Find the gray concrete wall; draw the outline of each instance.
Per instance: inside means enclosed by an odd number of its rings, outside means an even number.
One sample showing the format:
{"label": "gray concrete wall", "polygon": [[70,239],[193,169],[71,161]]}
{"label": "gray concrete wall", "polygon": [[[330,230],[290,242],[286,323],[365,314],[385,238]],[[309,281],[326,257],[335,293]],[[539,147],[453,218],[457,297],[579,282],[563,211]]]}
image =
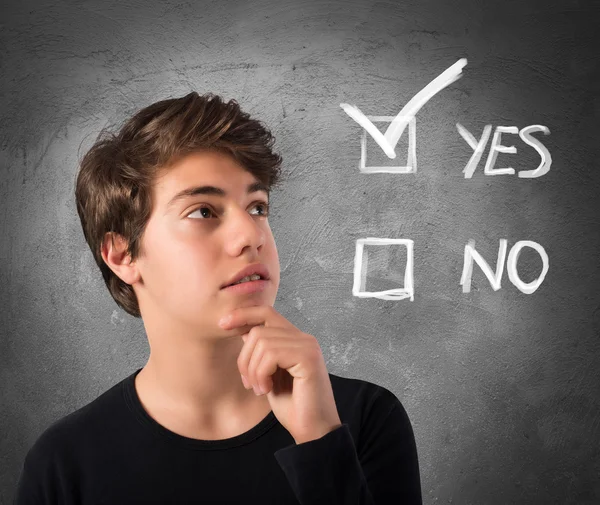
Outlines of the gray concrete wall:
{"label": "gray concrete wall", "polygon": [[[412,420],[418,446],[425,503],[492,504],[591,504],[600,501],[600,295],[597,144],[599,111],[598,10],[591,2],[494,1],[362,2],[277,1],[247,2],[16,2],[4,2],[0,14],[0,374],[0,504],[10,503],[24,456],[38,435],[52,422],[87,403],[147,361],[148,348],[142,322],[127,315],[112,300],[84,240],[72,193],[78,158],[106,123],[117,123],[152,102],[196,90],[234,99],[271,128],[284,161],[285,184],[273,194],[271,224],[278,246],[282,273],[276,308],[303,331],[318,336],[330,373],[373,381],[397,393]],[[361,126],[341,109],[340,102],[354,103],[367,115],[395,115],[415,93],[461,57],[469,59],[462,78],[429,100],[417,115],[417,174],[366,174],[359,172]],[[485,125],[525,127],[536,123],[549,127],[550,135],[536,134],[552,155],[551,171],[536,179],[482,173],[489,144],[472,179],[462,173],[473,151],[457,131],[458,122],[479,139]],[[414,301],[353,297],[355,240],[367,237],[406,238],[414,241]],[[465,246],[470,239],[494,270],[500,239],[508,239],[508,250],[521,240],[535,241],[548,253],[549,270],[538,291],[525,295],[510,282],[505,266],[501,290],[494,291],[479,267],[474,266],[471,291],[464,294],[460,284]],[[388,248],[371,248],[366,290],[392,289],[402,283],[404,254]],[[517,136],[506,134],[504,144],[517,146],[517,154],[500,153],[495,168],[511,166],[518,172],[537,167],[540,155]],[[517,268],[526,283],[538,277],[543,263],[533,249],[523,249]],[[371,137],[367,149],[386,162]]]}

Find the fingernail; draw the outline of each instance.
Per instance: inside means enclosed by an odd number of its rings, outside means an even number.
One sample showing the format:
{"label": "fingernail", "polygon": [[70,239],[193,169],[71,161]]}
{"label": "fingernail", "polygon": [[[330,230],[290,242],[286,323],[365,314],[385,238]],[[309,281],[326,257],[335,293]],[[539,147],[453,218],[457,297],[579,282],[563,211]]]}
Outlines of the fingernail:
{"label": "fingernail", "polygon": [[248,382],[246,378],[242,373],[241,375],[242,381],[244,385],[245,388],[248,389]]}
{"label": "fingernail", "polygon": [[221,326],[225,325],[230,322],[232,316],[228,315],[223,317],[218,321],[219,326]]}

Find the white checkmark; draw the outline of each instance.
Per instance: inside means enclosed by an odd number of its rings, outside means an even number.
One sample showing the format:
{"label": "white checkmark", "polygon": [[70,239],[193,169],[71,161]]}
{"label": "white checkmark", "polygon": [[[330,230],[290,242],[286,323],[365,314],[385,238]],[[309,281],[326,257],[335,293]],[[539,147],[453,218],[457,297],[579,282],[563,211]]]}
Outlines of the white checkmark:
{"label": "white checkmark", "polygon": [[383,135],[373,124],[356,106],[345,103],[340,104],[344,111],[364,128],[374,139],[390,159],[396,158],[395,148],[404,130],[410,121],[429,99],[444,88],[462,77],[462,69],[467,63],[467,58],[462,58],[433,80],[412,98],[406,104],[392,121]]}

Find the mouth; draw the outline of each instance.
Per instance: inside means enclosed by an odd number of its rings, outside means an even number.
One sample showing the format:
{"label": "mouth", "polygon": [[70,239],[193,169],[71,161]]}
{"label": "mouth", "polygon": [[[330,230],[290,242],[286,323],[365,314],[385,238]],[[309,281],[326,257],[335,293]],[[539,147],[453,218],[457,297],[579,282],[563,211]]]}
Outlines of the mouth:
{"label": "mouth", "polygon": [[243,278],[247,280],[245,280],[241,282],[239,280],[235,282],[228,284],[222,286],[222,289],[236,285],[240,284],[256,282],[261,281],[266,281],[269,279],[260,274],[252,274],[251,276],[247,276]]}
{"label": "mouth", "polygon": [[229,279],[221,288],[227,288],[233,285],[240,281],[244,281],[252,282],[258,280],[266,281],[270,278],[268,269],[263,263],[255,263],[248,265],[231,277]]}
{"label": "mouth", "polygon": [[226,286],[220,289],[232,294],[240,295],[247,294],[259,293],[265,290],[268,285],[269,281],[268,279],[260,279],[258,280],[252,280]]}

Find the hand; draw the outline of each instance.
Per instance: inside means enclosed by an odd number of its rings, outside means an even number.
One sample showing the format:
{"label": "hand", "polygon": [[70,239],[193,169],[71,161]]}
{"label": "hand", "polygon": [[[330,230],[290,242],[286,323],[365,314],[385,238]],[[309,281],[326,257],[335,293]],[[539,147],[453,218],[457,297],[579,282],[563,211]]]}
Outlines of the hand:
{"label": "hand", "polygon": [[288,321],[270,305],[260,305],[235,309],[230,315],[230,321],[218,324],[224,329],[231,329],[248,326],[248,332],[241,335],[244,345],[237,361],[241,375],[246,377],[248,384],[247,389],[255,386],[263,390],[276,417],[292,436],[297,444],[320,438],[342,425],[337,409],[328,372],[318,342],[314,336],[302,332]]}

